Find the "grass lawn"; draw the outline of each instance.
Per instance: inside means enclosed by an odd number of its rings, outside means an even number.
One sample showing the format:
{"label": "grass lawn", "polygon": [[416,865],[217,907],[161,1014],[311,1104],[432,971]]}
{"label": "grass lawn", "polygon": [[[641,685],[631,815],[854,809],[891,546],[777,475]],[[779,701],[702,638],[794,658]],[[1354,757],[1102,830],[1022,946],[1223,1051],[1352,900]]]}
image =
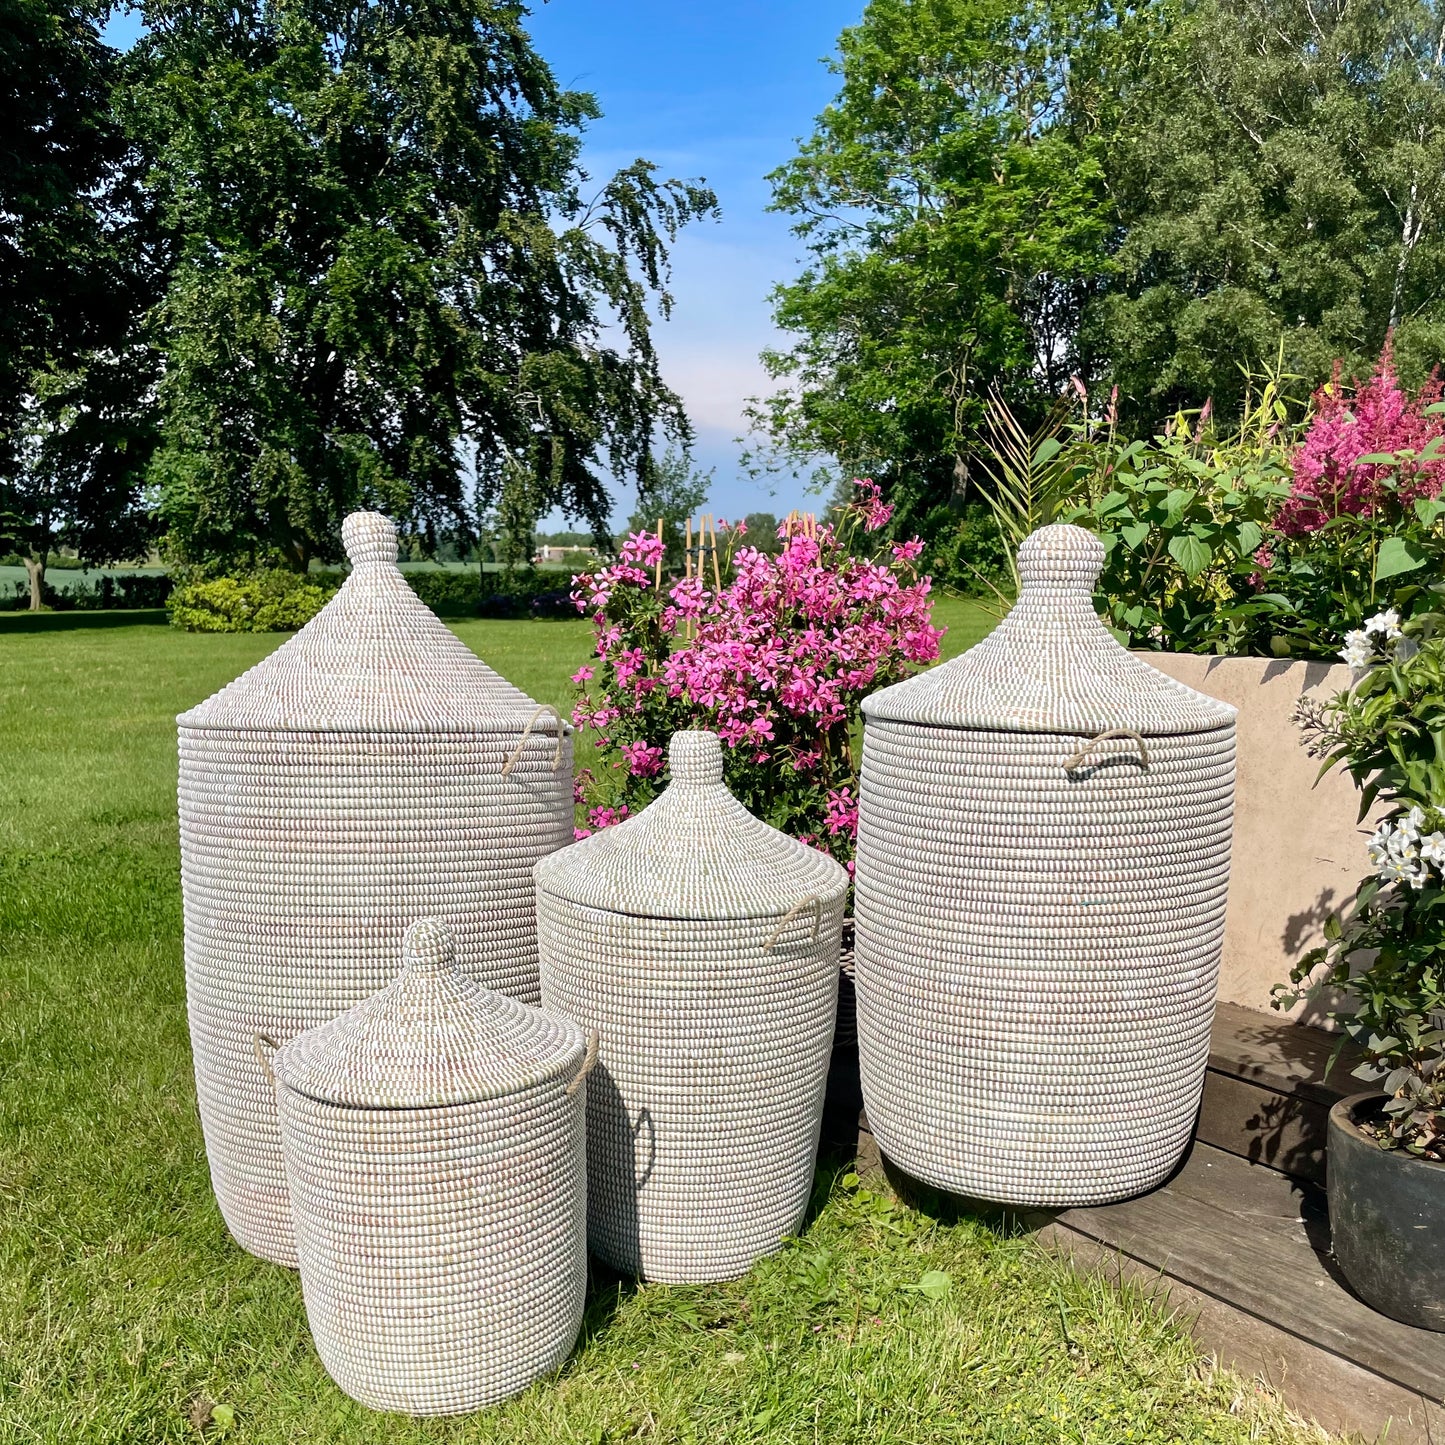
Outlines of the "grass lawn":
{"label": "grass lawn", "polygon": [[[1254,1387],[1198,1366],[1184,1337],[1139,1295],[1069,1271],[1024,1239],[971,1220],[943,1225],[845,1177],[820,1174],[817,1209],[802,1239],[734,1285],[682,1289],[595,1280],[582,1344],[558,1378],[483,1416],[431,1423],[374,1415],[351,1403],[326,1378],[309,1343],[296,1276],[243,1254],[227,1237],[210,1193],[194,1101],[184,1008],[176,825],[174,715],[232,678],[283,639],[179,634],[140,613],[0,617],[0,756],[9,811],[0,872],[0,1442],[147,1442],[500,1441],[521,1442],[719,1441],[1121,1445],[1126,1442],[1294,1442],[1319,1439]],[[567,704],[569,675],[589,651],[584,622],[459,622],[455,631],[537,699]],[[989,619],[965,603],[941,603],[953,653],[985,631]]]}

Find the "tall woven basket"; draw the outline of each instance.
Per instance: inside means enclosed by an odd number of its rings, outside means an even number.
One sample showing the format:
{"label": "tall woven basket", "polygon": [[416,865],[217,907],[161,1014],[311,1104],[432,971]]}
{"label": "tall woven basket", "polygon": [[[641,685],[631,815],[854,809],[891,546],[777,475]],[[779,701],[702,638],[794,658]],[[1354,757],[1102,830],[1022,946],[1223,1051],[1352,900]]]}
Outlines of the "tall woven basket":
{"label": "tall woven basket", "polygon": [[946,1190],[1012,1205],[1064,1206],[1108,1202],[1146,1190],[1167,1177],[1187,1145],[1202,1089],[1222,937],[1232,828],[1235,710],[1171,680],[1119,646],[1094,613],[1091,594],[1104,557],[1099,539],[1075,526],[1051,526],[1029,537],[1019,551],[1021,597],[994,633],[955,661],[866,698],[856,878],[856,980],[862,1082],[869,1124],[886,1156],[916,1178]]}
{"label": "tall woven basket", "polygon": [[562,720],[490,670],[420,602],[396,568],[396,529],[384,516],[360,512],[346,519],[344,536],[353,571],[336,596],[305,628],[246,674],[179,718],[179,801],[188,1004],[201,1118],[216,1196],[231,1233],[248,1250],[279,1263],[296,1264],[272,1095],[251,1043],[258,1031],[283,1042],[374,993],[392,976],[405,925],[433,912],[455,929],[462,971],[484,984],[533,1003],[539,998],[531,867],[572,837],[571,742]]}
{"label": "tall woven basket", "polygon": [[799,1226],[810,1194],[835,1017],[840,933],[848,876],[834,860],[766,826],[746,811],[724,786],[719,738],[708,732],[681,732],[671,739],[671,786],[642,813],[541,861],[535,870],[544,1004],[601,1033],[600,1060],[588,1092],[589,1244],[596,1255],[618,1269],[652,1280],[683,1282],[736,1278]]}
{"label": "tall woven basket", "polygon": [[485,989],[456,970],[454,933],[433,919],[407,931],[403,973],[392,985],[339,1017],[290,1041],[273,1060],[279,1113],[307,1315],[322,1362],[344,1391],[373,1408],[420,1414],[459,1413],[501,1400],[562,1363],[576,1339],[586,1295],[584,1078],[596,1048],[573,1023]]}

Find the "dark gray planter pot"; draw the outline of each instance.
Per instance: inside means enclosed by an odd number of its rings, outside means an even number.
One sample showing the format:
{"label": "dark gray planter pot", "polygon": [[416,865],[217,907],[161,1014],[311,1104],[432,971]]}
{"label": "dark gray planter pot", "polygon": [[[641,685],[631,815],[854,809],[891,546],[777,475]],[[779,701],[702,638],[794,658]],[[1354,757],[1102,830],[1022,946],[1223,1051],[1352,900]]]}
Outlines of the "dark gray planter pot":
{"label": "dark gray planter pot", "polygon": [[1334,1255],[1352,1289],[1369,1305],[1392,1318],[1419,1327],[1445,1332],[1445,1166],[1398,1150],[1385,1151],[1354,1123],[1378,1109],[1385,1096],[1368,1092],[1343,1099],[1331,1108],[1328,1125],[1327,1192]]}

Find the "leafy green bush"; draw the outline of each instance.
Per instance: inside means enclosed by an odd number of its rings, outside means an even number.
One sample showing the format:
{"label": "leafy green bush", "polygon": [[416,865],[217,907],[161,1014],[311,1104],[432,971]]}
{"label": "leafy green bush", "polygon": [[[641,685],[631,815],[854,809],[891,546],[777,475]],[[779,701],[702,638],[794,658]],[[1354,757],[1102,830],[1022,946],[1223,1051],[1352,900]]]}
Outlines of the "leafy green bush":
{"label": "leafy green bush", "polygon": [[339,574],[301,574],[276,568],[247,575],[179,581],[166,603],[172,625],[191,631],[236,633],[294,630],[304,625],[325,605],[344,578]]}
{"label": "leafy green bush", "polygon": [[479,569],[467,568],[463,570],[404,570],[403,575],[416,594],[439,616],[476,616],[480,598]]}
{"label": "leafy green bush", "polygon": [[1296,715],[1312,754],[1324,759],[1323,772],[1343,764],[1360,791],[1362,820],[1377,798],[1391,808],[1365,847],[1374,871],[1361,882],[1348,915],[1327,920],[1325,944],[1307,953],[1292,972],[1290,986],[1276,988],[1276,1006],[1287,1006],[1330,987],[1348,1001],[1329,1016],[1363,1047],[1367,1061],[1354,1071],[1358,1077],[1378,1082],[1387,1097],[1383,1119],[1365,1126],[1384,1148],[1399,1148],[1445,1163],[1445,850],[1445,615],[1424,611],[1406,622],[1388,608],[1346,638],[1346,652],[1362,671],[1350,688],[1324,703],[1302,701]]}
{"label": "leafy green bush", "polygon": [[[106,574],[92,581],[83,580],[54,587],[48,577],[42,585],[42,600],[45,606],[55,611],[157,608],[166,605],[174,580],[166,574],[138,574],[114,576]],[[26,610],[29,606],[29,582],[19,581],[11,584],[9,593],[0,598],[0,610]]]}
{"label": "leafy green bush", "polygon": [[1012,586],[1009,558],[994,517],[985,503],[970,503],[959,512],[951,508],[939,508],[928,514],[919,529],[927,539],[923,565],[939,588],[969,596],[979,596],[1007,590]]}
{"label": "leafy green bush", "polygon": [[483,574],[481,596],[476,610],[484,617],[500,618],[533,617],[576,617],[578,611],[571,599],[572,574],[568,571],[530,568],[517,568],[510,570]]}
{"label": "leafy green bush", "polygon": [[1264,654],[1291,650],[1275,641],[1290,606],[1287,599],[1262,587],[1265,570],[1255,556],[1264,543],[1272,515],[1289,494],[1288,453],[1277,440],[1240,437],[1223,444],[1198,438],[1182,421],[1149,441],[1079,437],[1064,452],[1070,454],[1078,489],[1073,500],[1062,508],[1059,519],[1092,529],[1104,542],[1106,557],[1097,590],[1102,613],[1118,638],[1129,647],[1199,653]]}

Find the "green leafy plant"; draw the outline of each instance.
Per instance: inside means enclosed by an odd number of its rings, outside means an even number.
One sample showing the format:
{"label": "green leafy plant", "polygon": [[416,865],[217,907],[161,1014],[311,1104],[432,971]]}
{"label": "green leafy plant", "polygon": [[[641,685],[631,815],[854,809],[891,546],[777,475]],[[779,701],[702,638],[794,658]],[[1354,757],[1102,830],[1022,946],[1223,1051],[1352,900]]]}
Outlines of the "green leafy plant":
{"label": "green leafy plant", "polygon": [[172,625],[190,631],[231,633],[297,630],[321,610],[344,578],[339,574],[303,574],[284,569],[273,569],[242,576],[229,576],[180,582],[172,591],[166,603]]}
{"label": "green leafy plant", "polygon": [[1445,1163],[1445,805],[1445,616],[1430,613],[1404,625],[1390,610],[1371,619],[1349,645],[1369,651],[1363,676],[1350,688],[1323,704],[1303,701],[1297,715],[1312,755],[1323,758],[1321,774],[1343,764],[1361,790],[1361,818],[1377,799],[1394,805],[1366,845],[1374,872],[1361,882],[1348,915],[1326,921],[1326,943],[1306,954],[1275,994],[1275,1007],[1286,1007],[1327,987],[1342,991],[1349,1003],[1330,1015],[1367,1055],[1355,1076],[1379,1083],[1387,1097],[1382,1119],[1362,1124],[1386,1148],[1398,1148]]}
{"label": "green leafy plant", "polygon": [[1281,363],[1252,378],[1251,400],[1236,430],[1221,436],[1206,405],[1198,414],[1176,414],[1154,438],[1127,440],[1116,432],[1114,398],[1098,423],[1072,423],[1063,458],[1071,476],[1071,501],[1059,518],[1097,532],[1107,554],[1098,586],[1099,609],[1124,645],[1148,649],[1231,654],[1289,650],[1275,640],[1280,615],[1289,611],[1289,600],[1265,587],[1258,555],[1274,514],[1290,493],[1289,448],[1293,439],[1287,375]]}

